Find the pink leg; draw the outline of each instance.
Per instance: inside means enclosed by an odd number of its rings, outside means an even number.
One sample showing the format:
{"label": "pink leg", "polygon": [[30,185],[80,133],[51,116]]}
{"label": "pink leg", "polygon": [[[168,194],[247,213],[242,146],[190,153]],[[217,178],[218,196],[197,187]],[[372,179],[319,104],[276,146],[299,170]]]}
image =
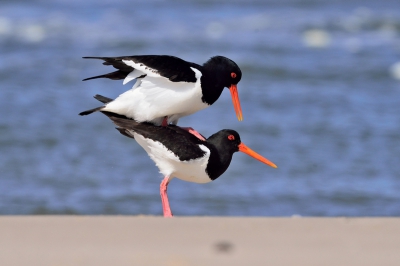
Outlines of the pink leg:
{"label": "pink leg", "polygon": [[162,122],[161,126],[165,127],[168,126],[168,118],[169,117],[165,116]]}
{"label": "pink leg", "polygon": [[199,132],[194,129],[190,127],[180,127],[183,129],[187,131],[198,138],[199,139],[204,141],[206,140],[204,136],[202,136]]}
{"label": "pink leg", "polygon": [[167,188],[169,181],[169,176],[166,176],[163,180],[160,185],[160,192],[162,204],[163,209],[163,213],[164,217],[173,217],[170,207],[167,194]]}

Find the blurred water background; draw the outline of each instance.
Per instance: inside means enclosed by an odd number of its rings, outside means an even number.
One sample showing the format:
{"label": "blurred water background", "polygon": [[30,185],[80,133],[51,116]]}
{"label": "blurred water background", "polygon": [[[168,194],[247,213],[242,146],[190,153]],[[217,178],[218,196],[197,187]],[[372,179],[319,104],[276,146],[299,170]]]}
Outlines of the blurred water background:
{"label": "blurred water background", "polygon": [[171,54],[201,64],[213,55],[224,55],[234,60],[242,68],[243,76],[238,86],[244,117],[244,122],[237,122],[228,90],[224,91],[221,97],[212,107],[180,120],[180,126],[191,126],[207,136],[223,128],[238,130],[244,143],[277,164],[279,168],[274,170],[243,154],[235,153],[231,167],[216,182],[200,185],[174,179],[169,186],[169,196],[172,209],[176,215],[279,216],[399,216],[400,210],[400,0],[350,0],[220,1],[45,0],[37,1],[2,0],[0,4],[0,214],[162,214],[158,187],[162,177],[153,163],[136,142],[119,134],[107,118],[99,113],[84,117],[77,116],[79,112],[100,105],[91,97],[97,93],[114,98],[132,85],[123,86],[122,81],[100,80],[81,82],[83,78],[110,72],[113,68],[103,66],[100,61],[82,60],[81,56],[113,56],[147,54]]}

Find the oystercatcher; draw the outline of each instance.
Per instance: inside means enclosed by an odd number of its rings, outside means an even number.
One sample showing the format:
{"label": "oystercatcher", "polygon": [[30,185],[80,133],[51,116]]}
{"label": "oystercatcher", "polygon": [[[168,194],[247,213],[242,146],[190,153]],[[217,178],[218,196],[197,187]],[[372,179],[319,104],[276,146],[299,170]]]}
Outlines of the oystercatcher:
{"label": "oystercatcher", "polygon": [[237,85],[242,75],[241,70],[235,62],[223,56],[215,56],[208,60],[203,66],[183,60],[177,57],[165,55],[141,55],[139,56],[105,57],[83,57],[91,59],[102,59],[104,65],[112,65],[118,71],[102,75],[91,77],[83,80],[106,78],[114,80],[123,79],[123,85],[135,79],[136,81],[131,90],[126,91],[114,100],[100,107],[81,112],[80,115],[87,115],[96,111],[107,111],[122,115],[140,122],[150,122],[157,125],[177,124],[179,118],[192,114],[213,104],[220,96],[225,87],[229,88],[238,120],[242,121],[242,113],[237,90]]}
{"label": "oystercatcher", "polygon": [[[148,122],[139,123],[118,114],[102,111],[106,115],[118,126],[118,130],[124,135],[135,139],[145,150],[158,167],[160,171],[165,177],[162,181],[160,187],[160,192],[162,203],[164,217],[172,217],[172,213],[170,207],[167,195],[167,187],[170,181],[175,177],[189,182],[202,183],[207,183],[216,179],[225,172],[230,164],[234,152],[241,151],[270,166],[276,168],[275,164],[253,151],[241,142],[239,134],[235,130],[225,129],[220,131],[212,135],[205,142],[199,139],[178,126],[170,125],[164,127],[156,126]],[[99,101],[102,96],[98,96]]]}

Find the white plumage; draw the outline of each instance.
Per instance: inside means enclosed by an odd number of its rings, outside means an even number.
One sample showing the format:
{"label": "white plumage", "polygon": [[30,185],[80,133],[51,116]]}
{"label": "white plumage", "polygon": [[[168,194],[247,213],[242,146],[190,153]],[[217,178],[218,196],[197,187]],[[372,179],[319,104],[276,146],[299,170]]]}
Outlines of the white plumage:
{"label": "white plumage", "polygon": [[[195,83],[189,82],[172,82],[167,78],[163,77],[157,73],[157,71],[142,64],[128,60],[124,60],[124,63],[135,68],[132,72],[128,74],[123,83],[125,84],[132,80],[137,79],[132,89],[120,95],[113,101],[105,105],[102,110],[124,115],[139,122],[149,121],[157,125],[162,123],[164,116],[168,116],[168,122],[176,125],[180,117],[189,115],[210,106],[202,101],[202,92],[200,79],[203,74],[195,68],[191,67],[191,69],[195,74],[197,80]],[[146,77],[139,78],[144,75]]]}

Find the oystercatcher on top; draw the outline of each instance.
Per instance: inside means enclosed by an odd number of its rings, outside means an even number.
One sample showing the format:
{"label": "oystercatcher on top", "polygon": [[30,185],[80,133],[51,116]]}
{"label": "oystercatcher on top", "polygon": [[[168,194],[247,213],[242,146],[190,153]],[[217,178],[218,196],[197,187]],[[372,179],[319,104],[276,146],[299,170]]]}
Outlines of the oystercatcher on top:
{"label": "oystercatcher on top", "polygon": [[[167,195],[167,187],[170,181],[175,177],[189,182],[202,183],[207,183],[216,179],[226,171],[230,164],[234,152],[241,151],[270,166],[276,168],[275,164],[255,152],[242,143],[239,135],[236,131],[228,129],[221,130],[209,137],[206,141],[202,141],[185,130],[173,125],[163,127],[155,126],[150,123],[139,123],[133,120],[111,112],[101,111],[106,115],[118,126],[118,130],[124,135],[133,138],[143,147],[165,177],[161,183],[160,190],[164,217],[172,217],[172,213],[170,207]],[[97,96],[100,101],[102,96]]]}
{"label": "oystercatcher on top", "polygon": [[96,111],[107,111],[122,115],[140,122],[150,122],[157,125],[177,124],[179,118],[192,114],[209,106],[217,100],[225,87],[229,88],[238,120],[242,121],[242,114],[237,89],[237,85],[241,78],[242,74],[240,69],[234,61],[222,56],[215,56],[208,60],[203,66],[183,60],[174,56],[162,55],[141,55],[139,56],[105,57],[83,57],[87,58],[104,60],[103,65],[112,65],[118,71],[85,79],[86,80],[101,78],[107,78],[115,80],[123,79],[123,85],[136,78],[136,82],[131,89],[122,94],[114,100],[100,107],[82,112],[79,115],[87,115]]}

